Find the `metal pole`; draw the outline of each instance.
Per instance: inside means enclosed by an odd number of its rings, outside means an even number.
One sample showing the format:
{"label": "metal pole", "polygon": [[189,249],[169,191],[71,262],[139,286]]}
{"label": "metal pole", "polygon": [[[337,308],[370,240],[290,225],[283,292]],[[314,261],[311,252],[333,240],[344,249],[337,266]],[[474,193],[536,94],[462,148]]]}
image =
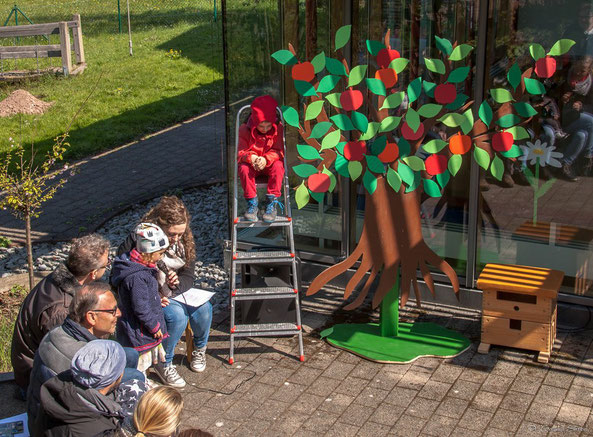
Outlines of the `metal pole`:
{"label": "metal pole", "polygon": [[120,5],[120,0],[118,0],[117,3],[118,14],[119,32],[121,35],[122,31],[121,12]]}
{"label": "metal pole", "polygon": [[[230,142],[231,141],[230,132],[231,125],[229,78],[230,71],[229,66],[229,57],[227,33],[227,15],[226,0],[221,0],[222,28],[222,40],[223,62],[223,67],[224,75],[223,75],[225,126],[225,138],[226,140],[224,144],[225,149],[226,161],[223,159],[223,171],[225,176],[224,180],[229,184],[229,171],[228,167],[230,162],[236,162],[236,156],[230,155],[231,151]],[[227,221],[227,235],[230,235],[232,227],[230,217]],[[229,194],[229,199],[228,203],[230,203],[230,190],[228,190]],[[228,208],[230,214],[231,208]]]}
{"label": "metal pole", "polygon": [[130,14],[129,0],[127,0],[127,16],[128,24],[129,44],[129,52],[130,56],[133,56],[132,38],[131,33]]}

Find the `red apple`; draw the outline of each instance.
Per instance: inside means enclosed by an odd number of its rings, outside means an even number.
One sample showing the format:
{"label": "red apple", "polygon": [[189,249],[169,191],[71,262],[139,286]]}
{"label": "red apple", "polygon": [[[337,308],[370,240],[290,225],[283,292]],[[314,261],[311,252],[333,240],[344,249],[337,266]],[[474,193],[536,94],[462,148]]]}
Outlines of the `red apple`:
{"label": "red apple", "polygon": [[328,191],[331,183],[330,177],[327,174],[319,172],[319,173],[309,176],[308,181],[308,188],[313,192],[320,193],[324,193]]}
{"label": "red apple", "polygon": [[364,155],[366,152],[366,145],[364,141],[351,141],[346,144],[344,148],[344,156],[347,160],[352,161],[360,161],[364,159]]}
{"label": "red apple", "polygon": [[492,141],[492,148],[496,151],[501,152],[505,152],[511,149],[512,145],[513,145],[514,139],[512,134],[508,132],[503,131],[499,132],[493,134]]}
{"label": "red apple", "polygon": [[401,131],[402,135],[406,140],[413,141],[420,139],[424,134],[424,127],[422,123],[420,123],[420,124],[416,132],[415,132],[409,127],[407,123],[404,123],[401,128]]}
{"label": "red apple", "polygon": [[381,80],[387,89],[393,87],[397,82],[397,74],[394,69],[388,68],[377,70],[375,74],[375,78]]}
{"label": "red apple", "polygon": [[395,161],[399,155],[399,149],[396,143],[387,143],[385,148],[378,156],[379,159],[384,163],[390,163]]}
{"label": "red apple", "polygon": [[450,83],[441,84],[436,87],[434,92],[435,100],[440,104],[445,105],[454,102],[457,96],[457,93],[455,85]]}
{"label": "red apple", "polygon": [[315,73],[313,65],[309,62],[305,62],[296,64],[292,67],[291,74],[293,79],[303,81],[309,82],[315,77]]}
{"label": "red apple", "polygon": [[377,64],[382,68],[388,68],[388,67],[392,60],[396,59],[400,57],[400,53],[396,50],[390,49],[384,49],[380,50],[377,55]]}
{"label": "red apple", "polygon": [[340,96],[340,103],[343,110],[349,111],[356,110],[362,106],[363,102],[363,95],[361,91],[353,89],[350,89],[343,92]]}
{"label": "red apple", "polygon": [[556,69],[556,61],[553,57],[548,56],[541,58],[536,62],[535,67],[535,71],[537,75],[541,78],[550,78],[555,73]]}
{"label": "red apple", "polygon": [[427,173],[431,175],[437,175],[443,173],[447,168],[447,158],[442,155],[437,155],[433,154],[428,157],[425,161],[425,165]]}

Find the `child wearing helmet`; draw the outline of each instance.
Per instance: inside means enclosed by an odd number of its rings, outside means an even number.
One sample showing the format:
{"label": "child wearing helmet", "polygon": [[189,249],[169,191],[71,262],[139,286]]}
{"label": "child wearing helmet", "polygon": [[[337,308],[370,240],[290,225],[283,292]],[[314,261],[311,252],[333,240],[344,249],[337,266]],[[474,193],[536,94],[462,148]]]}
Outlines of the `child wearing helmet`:
{"label": "child wearing helmet", "polygon": [[111,282],[118,292],[120,308],[122,315],[117,323],[117,338],[119,343],[127,347],[132,347],[140,353],[138,370],[144,372],[153,364],[157,364],[164,361],[164,351],[161,344],[163,339],[168,336],[158,288],[156,263],[161,259],[169,245],[168,237],[159,226],[149,223],[140,223],[135,230],[136,238],[136,247],[129,252],[118,256],[114,261],[112,269]]}
{"label": "child wearing helmet", "polygon": [[268,179],[267,186],[267,202],[265,211],[261,219],[266,222],[273,222],[276,218],[276,205],[280,196],[284,172],[283,126],[277,119],[276,109],[278,105],[275,99],[267,94],[254,99],[251,105],[251,115],[248,121],[240,126],[238,142],[238,173],[247,203],[247,209],[243,216],[249,221],[257,221],[258,203],[255,179],[260,175],[266,175]]}

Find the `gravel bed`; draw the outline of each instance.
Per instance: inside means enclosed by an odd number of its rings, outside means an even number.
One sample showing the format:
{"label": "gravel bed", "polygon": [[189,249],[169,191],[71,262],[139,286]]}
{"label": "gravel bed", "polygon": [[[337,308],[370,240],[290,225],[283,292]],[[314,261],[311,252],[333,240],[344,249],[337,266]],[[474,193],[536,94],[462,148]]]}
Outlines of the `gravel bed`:
{"label": "gravel bed", "polygon": [[[196,287],[218,292],[211,300],[215,308],[225,306],[227,302],[225,293],[228,289],[228,275],[223,266],[223,244],[227,227],[226,219],[227,202],[225,186],[218,184],[207,187],[192,189],[183,193],[181,197],[187,207],[192,218],[191,225],[195,237],[197,259],[195,271],[196,272]],[[146,212],[159,201],[159,197],[146,203],[133,205],[129,210],[113,218],[96,231],[107,238],[111,243],[111,254],[114,255],[117,248]],[[53,271],[59,263],[65,260],[70,247],[69,243],[40,243],[33,246],[33,256],[36,271]],[[23,246],[15,248],[0,248],[0,278],[27,272],[26,263],[26,250]]]}

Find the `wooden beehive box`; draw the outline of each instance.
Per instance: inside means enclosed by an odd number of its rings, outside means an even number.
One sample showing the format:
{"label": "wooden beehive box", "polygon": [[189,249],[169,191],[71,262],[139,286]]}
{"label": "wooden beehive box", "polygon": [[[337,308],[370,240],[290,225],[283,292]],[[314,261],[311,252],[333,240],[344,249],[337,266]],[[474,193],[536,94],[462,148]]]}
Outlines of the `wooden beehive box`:
{"label": "wooden beehive box", "polygon": [[556,305],[558,291],[565,273],[557,270],[525,266],[497,264],[487,264],[477,280],[478,288],[483,289],[483,302],[481,343],[478,349],[478,353],[488,353],[491,344],[539,351],[538,362],[548,362],[556,334]]}

